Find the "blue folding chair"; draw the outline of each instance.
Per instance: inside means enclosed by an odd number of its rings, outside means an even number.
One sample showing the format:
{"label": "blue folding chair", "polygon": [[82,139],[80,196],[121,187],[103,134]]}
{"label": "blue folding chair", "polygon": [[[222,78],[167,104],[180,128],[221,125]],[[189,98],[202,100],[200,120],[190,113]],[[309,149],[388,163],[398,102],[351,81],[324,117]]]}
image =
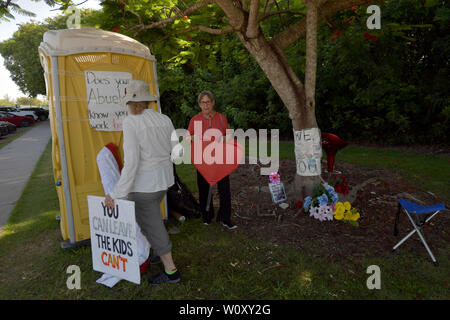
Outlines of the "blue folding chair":
{"label": "blue folding chair", "polygon": [[[445,210],[446,208],[443,203],[426,206],[419,205],[419,204],[402,199],[398,199],[398,209],[396,219],[395,218],[394,235],[397,236],[398,234],[398,225],[400,214],[401,208],[404,211],[412,224],[414,229],[399,242],[393,247],[392,251],[394,251],[409,238],[415,233],[417,232],[420,238],[431,258],[436,267],[438,266],[438,262],[431,251],[425,239],[423,234],[422,227],[427,223],[438,213],[442,210]],[[422,221],[420,221],[420,217],[422,217]]]}

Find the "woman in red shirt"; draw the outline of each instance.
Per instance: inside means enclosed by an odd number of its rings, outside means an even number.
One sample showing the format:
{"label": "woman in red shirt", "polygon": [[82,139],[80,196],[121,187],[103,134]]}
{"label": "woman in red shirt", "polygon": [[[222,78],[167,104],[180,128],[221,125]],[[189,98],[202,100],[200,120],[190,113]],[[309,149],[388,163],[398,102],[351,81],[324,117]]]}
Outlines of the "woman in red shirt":
{"label": "woman in red shirt", "polygon": [[[199,121],[201,124],[201,135],[203,138],[203,133],[210,128],[214,128],[220,130],[223,136],[222,138],[226,136],[226,130],[229,128],[227,119],[225,115],[217,112],[214,110],[215,100],[213,94],[209,91],[202,91],[198,97],[198,102],[202,111],[191,119],[188,128],[189,133],[194,139],[194,144],[197,138],[194,134],[194,126],[197,121],[197,127]],[[229,176],[227,176],[218,182],[218,187],[220,203],[220,207],[216,218],[216,222],[220,222],[229,229],[234,229],[238,227],[231,221],[231,202],[230,183]],[[199,199],[202,212],[203,221],[205,225],[209,225],[214,217],[213,199],[211,199],[208,212],[206,211],[207,201],[210,185],[197,169],[197,182],[199,193]]]}

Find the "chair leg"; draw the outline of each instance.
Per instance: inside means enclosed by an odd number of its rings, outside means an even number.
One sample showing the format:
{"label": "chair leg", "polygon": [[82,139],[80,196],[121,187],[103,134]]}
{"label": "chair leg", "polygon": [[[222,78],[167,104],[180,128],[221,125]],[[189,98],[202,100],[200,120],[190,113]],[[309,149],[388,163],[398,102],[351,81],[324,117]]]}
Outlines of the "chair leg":
{"label": "chair leg", "polygon": [[437,261],[434,256],[426,242],[421,230],[414,222],[414,221],[408,212],[406,212],[408,217],[410,221],[413,225],[419,236],[426,249],[432,260],[435,265],[437,264]]}
{"label": "chair leg", "polygon": [[409,238],[415,233],[417,232],[414,228],[410,233],[401,240],[393,247],[392,251],[394,251]]}

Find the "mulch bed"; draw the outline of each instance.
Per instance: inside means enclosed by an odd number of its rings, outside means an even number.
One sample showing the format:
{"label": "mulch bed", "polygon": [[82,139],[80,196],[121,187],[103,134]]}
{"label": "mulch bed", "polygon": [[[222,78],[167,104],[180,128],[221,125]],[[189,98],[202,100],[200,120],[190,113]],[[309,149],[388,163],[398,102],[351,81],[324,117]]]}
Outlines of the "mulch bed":
{"label": "mulch bed", "polygon": [[[243,164],[230,176],[232,197],[233,219],[239,226],[239,232],[275,243],[292,245],[303,251],[317,253],[332,260],[371,257],[390,256],[392,247],[411,230],[412,226],[403,212],[400,217],[399,234],[396,238],[393,234],[395,217],[397,210],[397,199],[400,193],[406,193],[428,205],[444,201],[430,193],[419,190],[402,178],[398,173],[387,170],[362,167],[344,163],[336,162],[335,169],[341,171],[347,179],[350,189],[372,178],[378,178],[359,190],[352,206],[358,208],[361,216],[358,228],[342,221],[319,221],[295,207],[295,203],[302,199],[288,199],[289,208],[283,210],[272,202],[270,192],[267,192],[268,176],[262,176],[259,171],[260,167],[256,165]],[[438,214],[424,229],[425,237],[432,250],[439,260],[439,249],[445,249],[450,237],[449,231],[450,217],[448,210]],[[400,252],[408,251],[425,257],[429,257],[416,234],[399,247]],[[279,172],[285,186],[290,184],[289,178],[295,175],[295,160],[281,160]],[[218,208],[218,196],[214,195],[214,206]]]}

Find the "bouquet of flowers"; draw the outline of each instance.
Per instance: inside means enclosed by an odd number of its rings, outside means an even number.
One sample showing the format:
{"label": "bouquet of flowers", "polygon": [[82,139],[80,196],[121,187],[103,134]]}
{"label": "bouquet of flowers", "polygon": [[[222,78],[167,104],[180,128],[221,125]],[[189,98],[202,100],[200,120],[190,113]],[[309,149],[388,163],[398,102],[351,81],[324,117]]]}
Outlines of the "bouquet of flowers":
{"label": "bouquet of flowers", "polygon": [[333,176],[331,180],[327,182],[333,187],[334,187],[335,192],[340,193],[346,196],[349,193],[349,189],[347,181],[345,177],[344,176],[340,176],[334,175]]}
{"label": "bouquet of flowers", "polygon": [[312,217],[321,221],[329,221],[333,220],[334,213],[335,209],[335,204],[339,201],[338,196],[333,187],[327,184],[320,184],[315,187],[313,197],[308,196],[304,199],[303,206],[306,212],[309,212]]}
{"label": "bouquet of flowers", "polygon": [[306,197],[303,202],[299,201],[297,205],[302,204],[305,211],[310,213],[310,216],[321,221],[341,220],[349,223],[355,226],[359,226],[357,220],[361,217],[357,209],[351,206],[350,202],[339,202],[339,198],[334,188],[327,184],[320,184],[315,187],[313,196]]}
{"label": "bouquet of flowers", "polygon": [[335,210],[334,217],[337,220],[342,220],[348,222],[353,225],[357,226],[359,225],[357,221],[360,217],[360,215],[356,208],[352,208],[350,202],[347,201],[343,203],[341,202],[337,202],[335,206]]}

